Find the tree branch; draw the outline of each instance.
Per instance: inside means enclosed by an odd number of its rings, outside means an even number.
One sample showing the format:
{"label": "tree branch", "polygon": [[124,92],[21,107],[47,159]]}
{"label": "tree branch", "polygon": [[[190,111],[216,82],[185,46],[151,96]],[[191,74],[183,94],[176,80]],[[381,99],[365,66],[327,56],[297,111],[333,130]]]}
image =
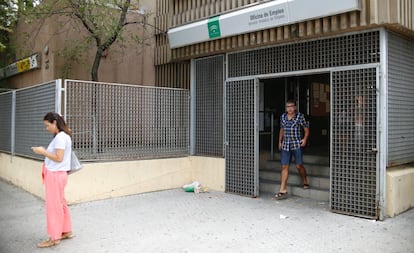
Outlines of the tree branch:
{"label": "tree branch", "polygon": [[117,38],[124,25],[125,25],[126,15],[130,5],[130,1],[132,0],[126,0],[122,6],[121,10],[121,14],[118,22],[117,27],[114,31],[114,32],[102,45],[102,49],[103,51],[110,47],[115,41]]}

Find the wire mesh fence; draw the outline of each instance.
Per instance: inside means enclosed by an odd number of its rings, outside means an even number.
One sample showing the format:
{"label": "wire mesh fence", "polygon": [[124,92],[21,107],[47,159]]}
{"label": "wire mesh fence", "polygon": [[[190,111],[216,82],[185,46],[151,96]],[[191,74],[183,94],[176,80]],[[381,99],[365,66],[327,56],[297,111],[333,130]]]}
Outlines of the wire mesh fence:
{"label": "wire mesh fence", "polygon": [[155,158],[181,156],[187,155],[189,151],[189,91],[181,89],[160,88],[131,85],[123,85],[69,80],[65,80],[65,111],[66,119],[73,132],[73,145],[79,157],[84,160],[106,160]]}
{"label": "wire mesh fence", "polygon": [[12,131],[13,111],[12,104],[13,98],[16,94],[13,92],[8,92],[6,93],[0,94],[0,108],[2,108],[0,111],[0,151],[6,152],[10,153],[12,150],[12,140],[11,135]]}
{"label": "wire mesh fence", "polygon": [[31,147],[36,146],[47,146],[52,137],[45,129],[42,119],[47,112],[54,111],[58,111],[58,100],[56,95],[59,93],[60,84],[60,80],[56,80],[46,83],[23,89],[6,92],[0,94],[0,104],[2,109],[0,111],[0,150],[9,153],[34,158],[42,158],[31,151]]}
{"label": "wire mesh fence", "polygon": [[19,90],[0,93],[0,151],[17,155],[39,159],[44,158],[33,153],[31,146],[47,146],[53,137],[46,131],[42,119],[47,112],[54,111],[62,113],[72,131],[72,141],[74,149],[81,160],[107,160],[144,159],[186,156],[189,152],[189,91],[182,89],[160,88],[144,86],[112,84],[69,80],[64,81],[64,90],[61,79]]}

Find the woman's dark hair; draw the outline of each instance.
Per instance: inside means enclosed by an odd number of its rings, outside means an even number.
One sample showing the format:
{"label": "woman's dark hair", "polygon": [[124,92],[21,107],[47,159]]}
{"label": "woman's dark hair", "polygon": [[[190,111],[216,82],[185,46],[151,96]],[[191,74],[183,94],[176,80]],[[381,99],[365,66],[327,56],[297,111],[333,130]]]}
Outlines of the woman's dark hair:
{"label": "woman's dark hair", "polygon": [[52,122],[56,121],[58,130],[60,131],[64,131],[66,134],[71,135],[71,130],[66,124],[66,123],[62,117],[57,113],[53,112],[49,112],[44,116],[44,120],[49,122],[50,123],[54,123]]}

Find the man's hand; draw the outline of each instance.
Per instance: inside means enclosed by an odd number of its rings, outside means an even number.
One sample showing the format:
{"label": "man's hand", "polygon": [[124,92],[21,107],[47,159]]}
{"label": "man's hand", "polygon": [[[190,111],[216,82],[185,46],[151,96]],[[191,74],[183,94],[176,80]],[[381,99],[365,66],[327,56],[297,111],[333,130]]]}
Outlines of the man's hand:
{"label": "man's hand", "polygon": [[307,143],[307,140],[306,139],[302,139],[300,142],[301,146],[300,144],[301,147],[305,147]]}
{"label": "man's hand", "polygon": [[282,148],[282,143],[280,142],[279,141],[278,148],[280,152]]}

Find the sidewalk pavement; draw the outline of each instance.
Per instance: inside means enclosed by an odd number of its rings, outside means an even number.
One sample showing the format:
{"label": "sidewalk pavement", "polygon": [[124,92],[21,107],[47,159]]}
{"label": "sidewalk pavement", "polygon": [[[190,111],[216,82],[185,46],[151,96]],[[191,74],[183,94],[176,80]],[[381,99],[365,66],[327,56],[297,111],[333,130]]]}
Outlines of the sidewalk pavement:
{"label": "sidewalk pavement", "polygon": [[0,180],[0,253],[65,252],[169,252],[326,252],[414,252],[414,209],[396,217],[380,222],[333,213],[329,211],[328,204],[295,197],[285,200],[275,201],[269,196],[251,198],[218,192],[194,194],[185,192],[179,189],[150,193],[79,204],[71,206],[74,239],[65,240],[55,247],[44,249],[36,249],[36,244],[47,237],[46,230],[44,201],[19,188]]}

